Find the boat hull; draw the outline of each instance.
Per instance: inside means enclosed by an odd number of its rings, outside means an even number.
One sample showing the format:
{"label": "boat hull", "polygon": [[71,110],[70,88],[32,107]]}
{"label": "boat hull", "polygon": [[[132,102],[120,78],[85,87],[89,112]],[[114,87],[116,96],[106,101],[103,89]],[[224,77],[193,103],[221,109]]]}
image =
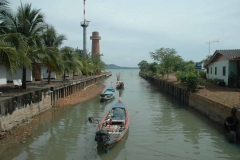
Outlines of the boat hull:
{"label": "boat hull", "polygon": [[120,136],[116,141],[115,141],[109,144],[105,145],[103,145],[103,146],[105,150],[105,152],[109,152],[109,150],[117,144],[122,138],[122,136],[123,138],[127,131],[126,129],[123,134],[122,132],[121,138]]}
{"label": "boat hull", "polygon": [[[130,118],[128,110],[125,109],[127,108],[124,108],[125,112],[125,117],[124,119],[120,119],[114,120],[113,118],[113,123],[111,124],[117,123],[115,124],[120,123],[118,124],[120,125],[109,125],[109,127],[105,125],[106,121],[111,113],[109,110],[103,117],[99,124],[99,127],[97,132],[96,133],[95,141],[97,141],[99,146],[100,145],[103,146],[106,152],[107,152],[121,140],[126,133],[128,131],[129,127]],[[101,134],[104,134],[104,139],[107,135],[108,137],[108,139],[100,142],[98,140],[100,139],[99,135]],[[99,134],[97,137],[97,133],[99,132]],[[122,122],[124,123],[120,124]],[[122,129],[123,128],[125,129]]]}
{"label": "boat hull", "polygon": [[106,102],[112,99],[113,99],[114,96],[112,95],[108,97],[101,97],[100,95],[100,102]]}

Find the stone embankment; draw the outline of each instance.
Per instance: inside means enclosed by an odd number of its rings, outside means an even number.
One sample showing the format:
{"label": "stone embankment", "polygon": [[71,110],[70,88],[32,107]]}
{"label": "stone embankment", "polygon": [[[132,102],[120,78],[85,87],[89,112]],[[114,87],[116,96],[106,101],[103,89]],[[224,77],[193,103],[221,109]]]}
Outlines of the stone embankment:
{"label": "stone embankment", "polygon": [[[175,81],[169,81],[165,79],[161,79],[142,74],[140,74],[140,76],[156,86],[157,87],[163,91],[168,93],[172,95],[183,102],[189,105],[189,107],[193,108],[205,115],[220,125],[223,126],[224,122],[227,117],[231,116],[231,113],[233,106],[225,105],[230,103],[228,103],[224,104],[217,101],[216,98],[217,93],[213,91],[212,92],[211,94],[208,93],[207,95],[211,95],[215,98],[211,98],[210,96],[204,97],[205,94],[192,93],[187,91],[187,87]],[[236,127],[237,129],[238,137],[240,137],[240,123],[238,123]],[[238,109],[237,108],[236,116],[239,121],[240,119],[240,110]],[[224,90],[222,88],[221,92],[223,93],[221,97],[223,100],[224,98],[223,94]],[[235,104],[238,100],[234,100]],[[228,92],[224,93],[228,95]],[[238,94],[237,91],[236,94]],[[212,91],[207,91],[210,92]]]}
{"label": "stone embankment", "polygon": [[[52,106],[63,105],[68,105],[75,104],[93,97],[101,91],[105,87],[100,83],[111,75],[111,73],[103,74],[103,75],[87,77],[83,79],[78,79],[72,80],[68,82],[62,83],[55,83],[55,85],[47,86],[43,85],[39,85],[33,89],[24,90],[20,91],[11,92],[9,93],[5,92],[3,96],[0,97],[0,136],[13,128],[20,125],[24,122],[29,124],[33,117],[38,115],[43,112],[52,108]],[[68,99],[62,99],[66,97]]]}

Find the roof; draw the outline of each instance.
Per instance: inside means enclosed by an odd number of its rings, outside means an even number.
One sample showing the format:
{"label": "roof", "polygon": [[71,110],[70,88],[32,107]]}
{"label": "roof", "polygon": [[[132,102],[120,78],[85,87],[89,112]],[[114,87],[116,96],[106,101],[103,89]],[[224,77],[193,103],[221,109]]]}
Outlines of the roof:
{"label": "roof", "polygon": [[231,59],[238,58],[240,57],[240,49],[235,49],[231,50],[217,50],[215,51]]}
{"label": "roof", "polygon": [[125,108],[125,106],[122,102],[121,100],[117,100],[119,101],[113,105],[112,108],[115,108],[120,107],[121,108]]}
{"label": "roof", "polygon": [[240,49],[232,49],[230,50],[216,50],[208,62],[205,64],[204,65],[205,69],[209,64],[211,64],[215,57],[220,54],[225,56],[226,57],[230,60],[233,60],[237,58],[240,58]]}
{"label": "roof", "polygon": [[113,94],[115,93],[111,91],[107,91],[103,93],[107,95],[108,94]]}
{"label": "roof", "polygon": [[106,91],[114,91],[116,90],[112,87],[110,87],[106,89],[108,90]]}

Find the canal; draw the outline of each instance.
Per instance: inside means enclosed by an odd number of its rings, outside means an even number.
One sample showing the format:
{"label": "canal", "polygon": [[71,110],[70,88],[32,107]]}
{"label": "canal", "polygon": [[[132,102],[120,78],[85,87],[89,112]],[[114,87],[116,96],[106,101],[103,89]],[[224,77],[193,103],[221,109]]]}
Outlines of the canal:
{"label": "canal", "polygon": [[[121,78],[125,85],[125,89],[120,92],[116,91],[115,99],[107,103],[99,103],[99,97],[87,101],[74,106],[60,107],[51,112],[49,116],[35,125],[32,138],[28,139],[26,143],[14,144],[7,148],[5,152],[0,155],[1,160],[9,159],[20,160],[90,160],[94,159],[99,160],[157,160],[161,159],[166,160],[215,160],[219,159],[226,160],[240,160],[240,144],[230,144],[223,132],[221,127],[206,117],[177,100],[171,96],[163,93],[150,84],[145,80],[138,76],[139,70],[135,69],[132,70],[111,70],[113,75],[103,82],[107,87],[116,82],[116,73],[121,72]],[[87,120],[89,116],[98,117],[100,118],[118,99],[119,94],[121,94],[122,100],[127,107],[130,113],[130,127],[128,132],[120,142],[107,153],[98,145],[95,149],[96,143],[94,140],[96,127]]]}

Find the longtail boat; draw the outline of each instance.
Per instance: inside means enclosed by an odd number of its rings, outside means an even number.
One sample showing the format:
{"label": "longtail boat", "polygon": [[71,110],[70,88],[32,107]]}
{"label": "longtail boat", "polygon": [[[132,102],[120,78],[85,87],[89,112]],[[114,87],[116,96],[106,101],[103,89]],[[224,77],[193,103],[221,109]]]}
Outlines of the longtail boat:
{"label": "longtail boat", "polygon": [[114,145],[115,145],[120,141],[127,131],[129,127],[129,123],[130,119],[129,113],[125,106],[122,102],[121,98],[120,98],[117,103],[113,105],[109,111],[104,115],[98,126],[98,130],[95,135],[95,141],[97,141],[98,145],[102,145],[107,153]]}

